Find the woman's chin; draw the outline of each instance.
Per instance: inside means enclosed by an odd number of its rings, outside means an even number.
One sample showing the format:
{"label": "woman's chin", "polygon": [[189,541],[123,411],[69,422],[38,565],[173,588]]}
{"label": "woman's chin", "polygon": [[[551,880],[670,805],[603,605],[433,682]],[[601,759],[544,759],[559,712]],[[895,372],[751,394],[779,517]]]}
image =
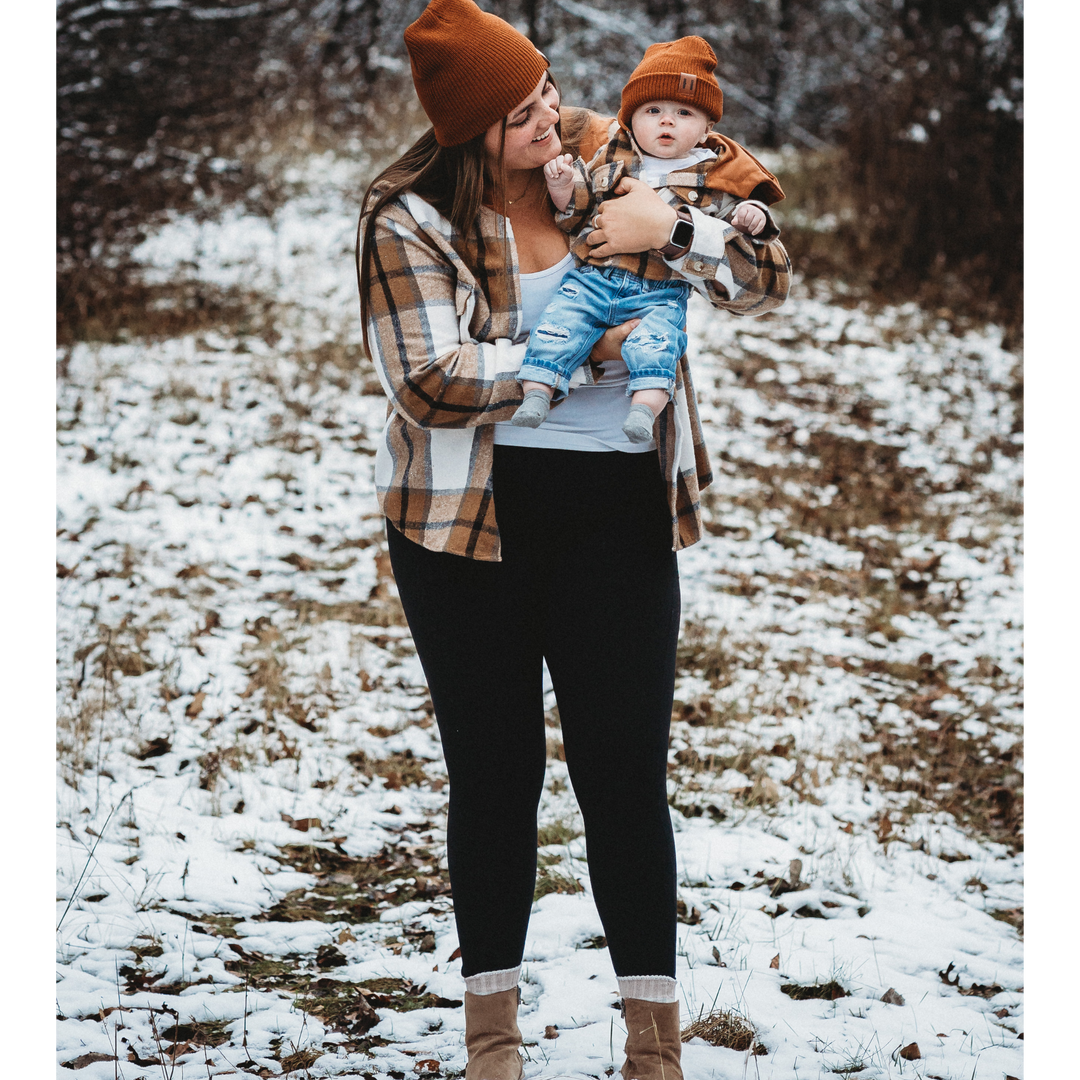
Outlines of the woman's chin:
{"label": "woman's chin", "polygon": [[550,137],[538,143],[531,143],[513,156],[506,154],[504,160],[506,169],[511,171],[522,170],[530,170],[540,168],[563,152],[561,143],[557,135],[553,131]]}

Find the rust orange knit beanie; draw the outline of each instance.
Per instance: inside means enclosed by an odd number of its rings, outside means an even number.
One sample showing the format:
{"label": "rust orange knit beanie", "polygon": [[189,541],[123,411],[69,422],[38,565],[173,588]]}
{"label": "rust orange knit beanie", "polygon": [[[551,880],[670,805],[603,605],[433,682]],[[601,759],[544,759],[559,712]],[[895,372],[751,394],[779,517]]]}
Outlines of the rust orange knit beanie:
{"label": "rust orange knit beanie", "polygon": [[713,50],[702,37],[688,36],[672,42],[657,43],[648,47],[642,60],[632,74],[622,92],[621,107],[618,117],[620,125],[629,131],[633,113],[644,103],[654,100],[680,101],[702,109],[715,123],[722,115],[722,94],[715,75],[717,59]]}
{"label": "rust orange knit beanie", "polygon": [[549,65],[547,60],[524,35],[499,17],[481,10],[473,0],[432,0],[419,18],[405,29],[404,38],[410,56],[414,85],[421,104],[433,126],[438,143],[445,147],[460,145],[485,131],[531,94]]}

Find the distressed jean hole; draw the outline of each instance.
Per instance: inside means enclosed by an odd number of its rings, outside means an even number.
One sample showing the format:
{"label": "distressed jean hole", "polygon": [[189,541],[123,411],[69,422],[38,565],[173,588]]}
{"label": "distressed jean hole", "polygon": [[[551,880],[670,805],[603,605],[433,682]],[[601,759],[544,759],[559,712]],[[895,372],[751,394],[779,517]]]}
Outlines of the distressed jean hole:
{"label": "distressed jean hole", "polygon": [[559,290],[559,293],[564,296],[571,298],[578,296],[579,292],[578,288],[572,284],[567,283],[562,285]]}
{"label": "distressed jean hole", "polygon": [[550,341],[565,342],[569,340],[570,336],[570,332],[567,328],[550,324],[541,324],[535,328],[535,333],[538,338]]}
{"label": "distressed jean hole", "polygon": [[657,352],[663,352],[669,347],[669,343],[665,337],[654,334],[646,334],[634,338],[633,344],[642,351]]}

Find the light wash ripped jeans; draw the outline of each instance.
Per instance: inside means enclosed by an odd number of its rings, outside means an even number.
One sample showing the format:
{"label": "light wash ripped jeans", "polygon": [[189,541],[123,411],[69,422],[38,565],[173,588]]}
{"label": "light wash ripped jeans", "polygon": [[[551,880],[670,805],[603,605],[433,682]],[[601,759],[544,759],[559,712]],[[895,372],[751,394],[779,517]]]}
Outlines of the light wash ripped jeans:
{"label": "light wash ripped jeans", "polygon": [[554,388],[558,394],[567,394],[570,375],[582,364],[606,329],[638,317],[642,321],[623,342],[621,351],[630,373],[627,394],[657,388],[673,393],[677,362],[686,350],[687,336],[684,329],[690,284],[679,279],[655,281],[640,278],[625,269],[584,265],[566,274],[557,292],[533,328],[518,379],[538,382]]}

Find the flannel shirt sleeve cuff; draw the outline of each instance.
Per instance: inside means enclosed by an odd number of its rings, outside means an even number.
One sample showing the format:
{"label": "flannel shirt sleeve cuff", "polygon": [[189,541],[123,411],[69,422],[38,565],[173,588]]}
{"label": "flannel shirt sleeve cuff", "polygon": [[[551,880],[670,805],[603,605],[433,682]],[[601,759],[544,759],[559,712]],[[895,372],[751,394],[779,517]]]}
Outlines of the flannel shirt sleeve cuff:
{"label": "flannel shirt sleeve cuff", "polygon": [[726,256],[726,245],[728,241],[741,235],[738,230],[722,219],[712,217],[691,206],[689,210],[695,229],[694,238],[689,249],[684,255],[664,260],[666,264],[699,291],[708,296],[707,282],[712,281],[726,289],[729,296],[735,295],[737,290]]}

